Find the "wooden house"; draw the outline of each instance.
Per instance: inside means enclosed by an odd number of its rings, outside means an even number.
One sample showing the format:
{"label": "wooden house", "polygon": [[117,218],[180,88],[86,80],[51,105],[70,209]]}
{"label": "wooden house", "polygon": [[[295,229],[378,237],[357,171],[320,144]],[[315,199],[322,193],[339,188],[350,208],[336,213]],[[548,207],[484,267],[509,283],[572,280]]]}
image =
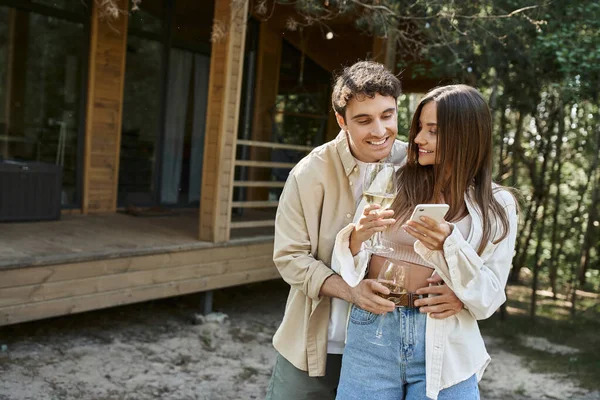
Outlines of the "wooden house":
{"label": "wooden house", "polygon": [[[330,21],[331,35],[319,25],[293,29],[294,8],[269,4],[268,19],[250,8],[250,0],[143,0],[139,10],[110,19],[93,1],[67,0],[0,0],[0,154],[4,160],[40,161],[62,166],[61,201],[62,215],[59,221],[0,222],[0,325],[4,325],[173,296],[278,278],[272,259],[274,215],[278,197],[290,168],[314,147],[336,136],[338,129],[330,109],[331,72],[360,59],[374,58],[393,66],[397,55],[390,44],[357,31],[350,20]],[[427,82],[403,81],[406,91],[426,89]],[[127,0],[119,0],[123,11],[131,7]],[[17,184],[8,191],[22,190]]]}

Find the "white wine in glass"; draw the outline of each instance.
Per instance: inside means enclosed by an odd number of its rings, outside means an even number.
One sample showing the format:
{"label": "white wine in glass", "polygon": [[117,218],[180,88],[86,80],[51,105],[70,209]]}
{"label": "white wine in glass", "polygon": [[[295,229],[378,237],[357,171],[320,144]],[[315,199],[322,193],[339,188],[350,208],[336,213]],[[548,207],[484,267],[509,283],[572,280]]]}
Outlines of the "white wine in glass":
{"label": "white wine in glass", "polygon": [[388,209],[392,204],[396,196],[385,193],[369,192],[367,191],[363,193],[366,202],[371,205],[375,204],[380,205],[382,210]]}
{"label": "white wine in glass", "polygon": [[[397,191],[395,169],[394,164],[390,163],[369,163],[366,167],[365,175],[363,185],[363,196],[366,202],[370,205],[376,204],[380,206],[380,211],[388,209],[392,204],[395,198]],[[385,254],[394,251],[381,243],[381,233],[377,232],[374,236],[371,245],[366,247],[367,250],[377,254]]]}
{"label": "white wine in glass", "polygon": [[[397,307],[408,294],[407,287],[409,274],[411,267],[411,263],[393,260],[395,261],[386,260],[382,266],[379,272],[377,281],[388,288],[390,291],[389,295],[378,294],[383,298],[393,301]],[[371,343],[380,346],[390,346],[391,341],[383,336],[383,326],[387,313],[380,316],[378,327],[375,334],[365,334],[365,339]]]}

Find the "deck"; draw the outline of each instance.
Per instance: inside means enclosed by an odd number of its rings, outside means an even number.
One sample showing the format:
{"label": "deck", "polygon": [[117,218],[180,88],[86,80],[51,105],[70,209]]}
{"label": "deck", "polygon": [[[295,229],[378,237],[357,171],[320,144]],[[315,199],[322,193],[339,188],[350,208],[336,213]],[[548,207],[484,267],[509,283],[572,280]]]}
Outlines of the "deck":
{"label": "deck", "polygon": [[[198,213],[194,210],[181,210],[168,216],[138,217],[120,213],[101,215],[64,215],[60,221],[0,224],[0,325],[7,325],[21,322],[203,291],[277,278],[279,274],[272,264],[273,227],[232,230],[232,240],[223,244],[198,241]],[[253,217],[235,218],[242,222]]]}

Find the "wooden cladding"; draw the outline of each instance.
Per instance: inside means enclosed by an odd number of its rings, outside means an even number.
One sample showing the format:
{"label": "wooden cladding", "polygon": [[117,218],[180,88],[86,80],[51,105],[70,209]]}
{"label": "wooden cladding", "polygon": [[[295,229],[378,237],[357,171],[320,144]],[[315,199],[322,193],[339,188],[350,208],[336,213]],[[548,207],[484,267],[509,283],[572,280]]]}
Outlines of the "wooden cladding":
{"label": "wooden cladding", "polygon": [[199,234],[200,240],[215,242],[226,242],[230,237],[231,203],[233,188],[236,142],[241,93],[244,50],[248,9],[248,0],[235,1],[227,0],[215,0],[214,28],[212,32],[224,32],[224,37],[216,38],[212,45],[210,72],[203,173],[200,208]]}
{"label": "wooden cladding", "polygon": [[[90,56],[84,166],[83,200],[82,205],[83,213],[116,212],[122,112],[126,43],[128,15],[120,15],[117,19],[109,21],[100,18],[97,2],[91,2],[93,9],[91,24]],[[128,9],[128,0],[117,0],[120,9]]]}
{"label": "wooden cladding", "polygon": [[272,261],[273,243],[257,243],[186,251],[75,263],[12,269],[0,269],[0,326],[33,320],[156,299],[273,279],[280,277]]}

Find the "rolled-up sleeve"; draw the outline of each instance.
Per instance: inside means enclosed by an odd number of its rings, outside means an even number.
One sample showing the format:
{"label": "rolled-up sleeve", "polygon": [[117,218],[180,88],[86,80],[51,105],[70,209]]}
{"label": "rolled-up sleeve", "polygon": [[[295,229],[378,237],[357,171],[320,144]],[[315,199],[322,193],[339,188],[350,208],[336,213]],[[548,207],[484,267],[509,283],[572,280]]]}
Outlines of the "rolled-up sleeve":
{"label": "rolled-up sleeve", "polygon": [[[324,263],[314,257],[318,238],[310,235],[305,216],[305,211],[295,176],[291,174],[288,179],[280,198],[276,216],[273,260],[282,277],[289,285],[303,293],[315,302],[321,301],[319,294],[325,280],[335,272]],[[315,215],[310,214],[308,218],[320,218],[319,213]],[[311,203],[311,208],[319,209],[320,205]]]}
{"label": "rolled-up sleeve", "polygon": [[366,274],[367,267],[370,259],[370,253],[363,249],[353,257],[349,247],[350,237],[355,227],[355,223],[351,223],[341,230],[336,237],[332,259],[332,269],[339,274],[349,286],[353,287],[357,286]]}

